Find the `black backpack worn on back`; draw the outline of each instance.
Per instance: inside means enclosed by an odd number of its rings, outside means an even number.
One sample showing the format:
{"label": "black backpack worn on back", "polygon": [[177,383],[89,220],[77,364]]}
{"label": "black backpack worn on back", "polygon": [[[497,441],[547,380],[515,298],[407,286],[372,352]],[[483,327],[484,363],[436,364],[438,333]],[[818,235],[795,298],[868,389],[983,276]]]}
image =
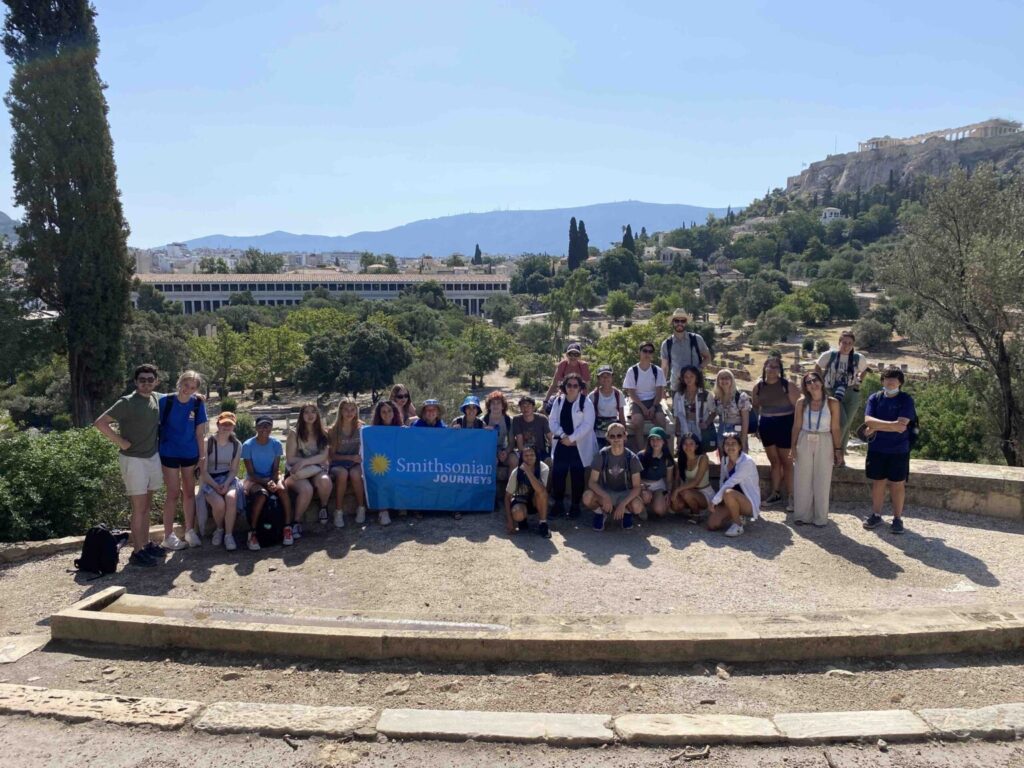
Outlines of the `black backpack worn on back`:
{"label": "black backpack worn on back", "polygon": [[285,523],[283,508],[277,496],[273,494],[269,494],[262,509],[256,529],[256,537],[261,547],[268,547],[281,545],[283,541],[283,534]]}
{"label": "black backpack worn on back", "polygon": [[112,532],[103,524],[90,529],[86,534],[80,558],[74,560],[74,565],[77,570],[103,575],[117,572],[118,563],[118,548],[128,540],[128,533],[119,531]]}

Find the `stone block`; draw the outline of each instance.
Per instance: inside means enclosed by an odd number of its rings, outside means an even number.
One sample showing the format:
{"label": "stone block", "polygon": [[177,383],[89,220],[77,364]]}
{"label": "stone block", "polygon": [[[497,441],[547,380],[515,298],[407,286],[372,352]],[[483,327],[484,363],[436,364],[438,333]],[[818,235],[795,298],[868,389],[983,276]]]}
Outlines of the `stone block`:
{"label": "stone block", "polygon": [[611,715],[437,710],[386,709],[382,713],[377,725],[378,732],[392,738],[462,741],[471,740],[496,742],[539,743],[560,746],[580,746],[597,745],[614,741],[615,736],[610,727]]}
{"label": "stone block", "polygon": [[630,744],[673,745],[727,743],[769,743],[781,741],[781,736],[771,721],[765,718],[730,715],[700,714],[631,714],[615,717],[614,728],[620,739]]}
{"label": "stone block", "polygon": [[142,698],[103,694],[87,691],[54,690],[29,686],[9,685],[0,685],[0,714],[18,714],[50,717],[69,722],[81,722],[96,720],[119,725],[149,725],[165,730],[177,729],[188,723],[203,708],[200,702],[174,699]]}
{"label": "stone block", "polygon": [[926,739],[932,734],[929,726],[914,713],[906,710],[885,710],[879,711],[805,713],[791,713],[774,715],[773,721],[786,741],[799,744],[812,744],[842,741],[876,740],[880,738],[890,742]]}
{"label": "stone block", "polygon": [[271,736],[320,736],[337,738],[351,736],[357,730],[371,725],[376,713],[374,709],[363,707],[317,707],[301,705],[228,702],[217,702],[208,707],[194,725],[195,730],[216,734],[235,733],[258,733]]}
{"label": "stone block", "polygon": [[977,709],[919,709],[918,714],[934,731],[938,737],[950,739],[1001,739],[1008,740],[1024,738],[1024,703],[995,705]]}
{"label": "stone block", "polygon": [[0,663],[12,663],[43,646],[49,641],[50,637],[49,633],[37,633],[28,635],[17,635],[0,638]]}

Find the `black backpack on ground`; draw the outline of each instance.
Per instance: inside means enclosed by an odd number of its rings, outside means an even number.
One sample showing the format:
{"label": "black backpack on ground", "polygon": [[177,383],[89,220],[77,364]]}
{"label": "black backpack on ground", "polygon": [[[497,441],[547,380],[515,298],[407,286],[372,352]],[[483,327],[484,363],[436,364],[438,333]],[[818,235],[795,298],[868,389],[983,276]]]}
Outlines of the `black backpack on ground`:
{"label": "black backpack on ground", "polygon": [[283,532],[285,525],[284,512],[279,500],[275,494],[269,494],[262,509],[256,531],[256,537],[261,547],[268,547],[281,545],[283,541]]}
{"label": "black backpack on ground", "polygon": [[76,570],[103,575],[116,573],[118,565],[118,549],[128,540],[128,533],[119,531],[111,532],[104,524],[89,529],[86,534],[80,558],[75,559],[73,563]]}

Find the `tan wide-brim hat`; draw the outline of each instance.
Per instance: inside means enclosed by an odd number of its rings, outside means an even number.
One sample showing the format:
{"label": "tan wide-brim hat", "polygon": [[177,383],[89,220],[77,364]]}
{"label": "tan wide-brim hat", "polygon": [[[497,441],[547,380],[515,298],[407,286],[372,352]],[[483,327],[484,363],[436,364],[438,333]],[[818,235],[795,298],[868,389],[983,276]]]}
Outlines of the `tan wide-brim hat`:
{"label": "tan wide-brim hat", "polygon": [[680,318],[688,320],[689,318],[689,313],[685,309],[681,308],[674,309],[674,311],[670,319],[673,320],[677,318]]}

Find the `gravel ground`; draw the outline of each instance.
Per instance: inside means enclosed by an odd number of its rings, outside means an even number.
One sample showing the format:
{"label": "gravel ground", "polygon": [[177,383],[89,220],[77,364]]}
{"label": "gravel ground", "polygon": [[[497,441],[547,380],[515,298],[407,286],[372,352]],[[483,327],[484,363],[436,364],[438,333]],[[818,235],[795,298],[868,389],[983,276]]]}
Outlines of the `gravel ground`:
{"label": "gravel ground", "polygon": [[875,746],[783,747],[713,747],[709,759],[691,763],[674,758],[682,750],[622,747],[575,749],[473,743],[453,744],[437,742],[343,743],[313,739],[292,741],[246,736],[211,737],[183,731],[167,733],[145,729],[122,728],[98,723],[67,725],[55,721],[17,717],[0,717],[0,747],[6,754],[18,754],[18,768],[76,768],[98,764],[108,768],[221,768],[228,765],[249,768],[329,768],[358,765],[363,768],[415,765],[430,768],[453,766],[529,766],[533,768],[622,768],[675,765],[696,765],[717,768],[757,768],[783,765],[789,768],[829,768],[825,755],[835,768],[1016,768],[1024,763],[1024,746],[1020,743],[913,744],[892,746],[883,754]]}
{"label": "gravel ground", "polygon": [[[790,528],[782,512],[769,512],[736,542],[675,521],[650,522],[631,532],[612,530],[599,534],[561,521],[551,542],[535,536],[506,537],[496,516],[401,518],[390,528],[352,526],[307,537],[290,550],[227,553],[207,547],[173,554],[160,569],[127,569],[94,582],[67,571],[73,555],[67,554],[0,568],[0,635],[38,631],[50,614],[103,587],[123,583],[131,592],[256,605],[307,604],[348,609],[383,609],[441,616],[502,612],[633,613],[751,611],[759,612],[917,605],[997,603],[1020,600],[1024,571],[1018,563],[1024,527],[1020,523],[908,508],[908,533],[901,537],[861,529],[858,504],[839,504],[830,529]],[[299,662],[187,652],[159,652],[55,644],[0,668],[0,681],[194,699],[536,711],[627,712],[710,711],[751,714],[817,710],[973,706],[1021,700],[1024,689],[1024,654],[856,662],[738,665],[727,681],[693,665],[434,665],[418,662]],[[834,665],[856,673],[852,679],[825,674]],[[409,683],[407,694],[387,693],[390,685]],[[242,673],[239,680],[220,680],[229,671]]]}

